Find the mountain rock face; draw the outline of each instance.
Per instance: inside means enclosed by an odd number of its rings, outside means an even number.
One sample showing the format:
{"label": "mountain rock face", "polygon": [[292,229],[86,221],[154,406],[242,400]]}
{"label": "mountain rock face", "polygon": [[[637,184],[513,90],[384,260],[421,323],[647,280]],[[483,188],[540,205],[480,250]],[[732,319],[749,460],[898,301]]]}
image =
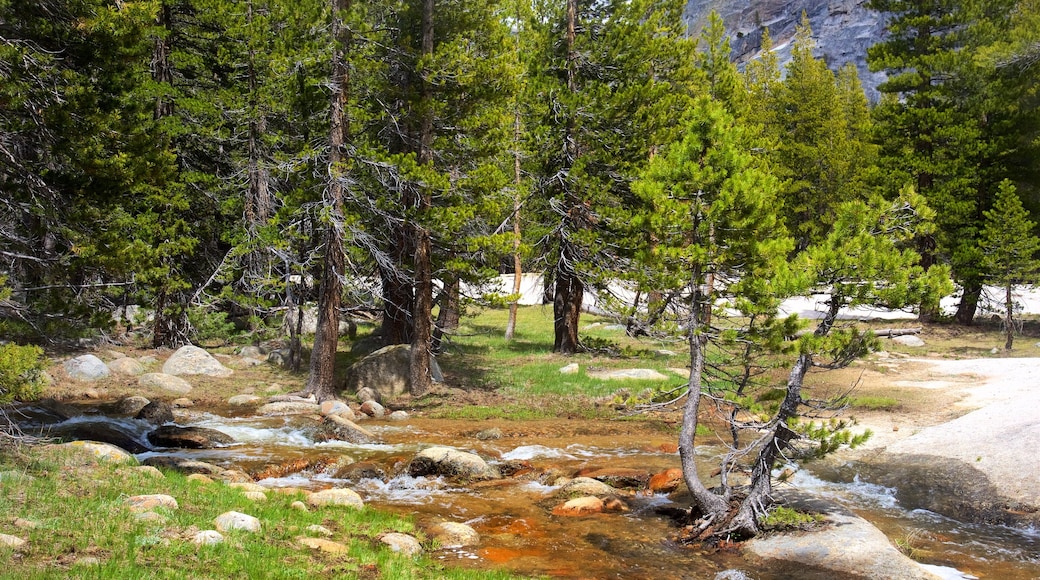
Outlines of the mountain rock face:
{"label": "mountain rock face", "polygon": [[740,66],[760,55],[762,31],[767,27],[782,67],[790,60],[791,42],[803,12],[808,16],[817,46],[816,56],[824,59],[832,70],[836,71],[849,62],[855,63],[869,100],[875,101],[880,97],[876,87],[887,78],[883,73],[870,73],[866,61],[867,48],[884,38],[887,19],[884,14],[868,9],[864,0],[689,0],[684,17],[691,30],[697,34],[706,24],[710,13],[714,10],[723,18],[730,40],[733,60]]}

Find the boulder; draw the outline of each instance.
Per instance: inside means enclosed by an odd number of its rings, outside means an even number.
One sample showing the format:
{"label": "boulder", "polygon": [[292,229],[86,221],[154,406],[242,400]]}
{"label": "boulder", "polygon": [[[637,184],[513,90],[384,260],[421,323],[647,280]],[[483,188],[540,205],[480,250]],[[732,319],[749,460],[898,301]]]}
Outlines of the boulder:
{"label": "boulder", "polygon": [[279,416],[309,414],[320,414],[321,408],[319,404],[310,402],[282,401],[276,402],[268,403],[258,408],[255,414],[267,416]]}
{"label": "boulder", "polygon": [[68,443],[55,445],[54,448],[62,450],[69,450],[93,462],[113,464],[136,464],[137,460],[131,455],[124,450],[116,446],[104,443],[89,441],[75,441]]}
{"label": "boulder", "polygon": [[[366,388],[371,389],[376,393],[375,400],[386,401],[410,392],[410,366],[411,346],[406,344],[387,346],[369,354],[353,365],[348,371],[344,389],[348,393],[356,393]],[[435,360],[431,358],[431,371],[434,381],[443,382],[443,376]]]}
{"label": "boulder", "polygon": [[218,430],[201,427],[183,427],[175,425],[165,425],[147,434],[148,442],[159,447],[190,449],[207,449],[232,444],[236,441],[230,436]]}
{"label": "boulder", "polygon": [[330,441],[345,441],[358,444],[374,443],[379,439],[371,432],[359,426],[352,421],[340,415],[329,415],[322,420],[315,435],[315,441],[321,442]]}
{"label": "boulder", "polygon": [[559,497],[565,497],[584,496],[588,495],[595,496],[611,496],[617,494],[617,490],[605,483],[591,478],[583,477],[579,477],[571,480],[560,487],[555,494]]}
{"label": "boulder", "polygon": [[143,374],[145,371],[145,367],[141,362],[136,359],[124,356],[116,359],[108,363],[108,367],[112,372],[123,375],[136,376]]}
{"label": "boulder", "polygon": [[167,359],[162,368],[163,373],[171,375],[202,375],[214,377],[226,377],[232,375],[232,370],[224,366],[204,349],[191,345],[186,345],[179,349]]}
{"label": "boulder", "polygon": [[250,394],[240,394],[230,397],[228,400],[228,404],[234,406],[247,406],[257,403],[262,399],[259,396]]}
{"label": "boulder", "polygon": [[405,421],[409,419],[409,416],[407,412],[402,410],[395,410],[388,416],[388,420],[396,422]]}
{"label": "boulder", "polygon": [[927,343],[919,337],[914,335],[905,335],[901,336],[897,336],[890,339],[894,342],[905,346],[914,347],[923,347]]}
{"label": "boulder", "polygon": [[214,521],[214,525],[219,532],[226,532],[238,530],[249,532],[258,532],[262,529],[260,520],[253,516],[235,511],[229,511],[217,516]]}
{"label": "boulder", "polygon": [[142,420],[155,425],[160,425],[173,421],[174,417],[171,406],[163,401],[151,401],[140,410],[135,416],[136,419]]}
{"label": "boulder", "polygon": [[559,372],[562,374],[575,374],[579,372],[580,368],[578,363],[572,363],[560,368]]}
{"label": "boulder", "polygon": [[587,375],[592,378],[603,380],[657,380],[661,381],[670,379],[667,376],[655,370],[642,368],[644,369],[619,369],[599,371],[588,371]]}
{"label": "boulder", "polygon": [[385,408],[378,402],[374,400],[368,400],[363,403],[359,409],[362,414],[375,418],[382,418],[386,413]]}
{"label": "boulder", "polygon": [[138,440],[138,434],[129,428],[123,423],[100,419],[67,424],[55,428],[52,433],[57,436],[68,439],[109,444],[129,453],[141,453],[149,451],[148,447]]}
{"label": "boulder", "polygon": [[63,364],[64,368],[69,377],[76,380],[87,381],[96,381],[109,376],[111,372],[109,368],[101,359],[96,356],[91,354],[86,354],[70,359]]}
{"label": "boulder", "polygon": [[150,465],[159,468],[164,468],[187,474],[199,474],[207,476],[218,476],[225,471],[223,468],[204,462],[181,457],[169,456],[153,456],[142,461],[146,465]]}
{"label": "boulder", "polygon": [[263,359],[266,353],[260,346],[252,345],[241,347],[238,352],[239,356],[244,358]]}
{"label": "boulder", "polygon": [[142,396],[135,395],[122,398],[111,406],[111,411],[107,406],[104,410],[115,414],[127,416],[135,416],[146,406],[152,401]]}
{"label": "boulder", "polygon": [[444,548],[452,548],[478,545],[481,539],[479,533],[468,525],[456,522],[442,522],[431,526],[429,532],[439,543]]}
{"label": "boulder", "polygon": [[392,532],[381,536],[380,541],[384,544],[390,547],[392,551],[411,557],[421,554],[422,548],[418,540],[414,537],[407,534]]}
{"label": "boulder", "polygon": [[343,506],[358,509],[362,509],[364,505],[363,501],[359,495],[352,490],[344,488],[332,488],[313,493],[307,497],[307,504],[313,507],[338,506]]}
{"label": "boulder", "polygon": [[356,415],[353,410],[345,402],[337,400],[328,400],[320,403],[320,413],[324,416],[338,415],[352,421],[356,419]]}
{"label": "boulder", "polygon": [[414,457],[408,465],[407,471],[412,477],[423,476],[442,476],[459,479],[478,480],[498,479],[502,476],[497,469],[488,465],[482,458],[475,454],[448,447],[431,447],[423,450]]}
{"label": "boulder", "polygon": [[189,393],[192,389],[191,384],[179,377],[170,374],[162,373],[147,373],[140,376],[138,380],[138,385],[142,387],[158,389],[172,393],[182,395]]}
{"label": "boulder", "polygon": [[678,468],[673,468],[654,474],[650,479],[647,488],[654,493],[671,493],[684,483],[682,470]]}
{"label": "boulder", "polygon": [[[938,578],[896,549],[882,532],[865,520],[835,504],[828,504],[825,517],[829,525],[808,532],[778,533],[753,538],[744,544],[744,552],[765,561],[765,565],[771,567],[786,566],[792,570],[805,567],[831,571],[835,577],[861,577],[873,580],[938,580]],[[808,498],[797,501],[819,504],[819,499]]]}
{"label": "boulder", "polygon": [[224,538],[222,534],[215,530],[203,530],[198,532],[193,536],[192,540],[194,544],[202,546],[213,545],[219,544],[223,542]]}
{"label": "boulder", "polygon": [[559,516],[577,516],[605,512],[605,502],[596,496],[583,496],[569,500],[564,503],[553,508],[552,513]]}
{"label": "boulder", "polygon": [[623,468],[605,468],[601,469],[593,469],[583,470],[577,474],[580,477],[585,477],[597,480],[607,484],[615,488],[625,488],[642,489],[646,487],[651,477],[648,471],[639,469]]}
{"label": "boulder", "polygon": [[126,498],[124,502],[132,512],[148,512],[160,507],[173,510],[179,509],[178,502],[171,496],[163,494],[152,494],[148,495],[139,495]]}

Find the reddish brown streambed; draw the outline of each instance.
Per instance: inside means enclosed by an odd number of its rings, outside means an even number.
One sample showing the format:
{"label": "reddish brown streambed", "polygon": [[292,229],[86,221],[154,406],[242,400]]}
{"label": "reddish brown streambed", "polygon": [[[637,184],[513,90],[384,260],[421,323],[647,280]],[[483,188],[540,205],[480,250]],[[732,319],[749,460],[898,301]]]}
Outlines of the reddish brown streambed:
{"label": "reddish brown streambed", "polygon": [[[178,422],[222,430],[241,443],[223,449],[162,451],[156,453],[181,455],[229,467],[234,465],[254,474],[267,473],[261,485],[315,488],[342,485],[356,489],[370,507],[413,516],[420,528],[442,520],[466,523],[482,534],[479,547],[435,551],[430,554],[450,564],[480,569],[505,568],[524,575],[564,578],[689,579],[714,578],[721,570],[741,570],[755,580],[833,578],[833,573],[815,573],[797,565],[783,569],[746,561],[737,550],[706,550],[679,545],[671,540],[676,530],[667,512],[686,507],[681,499],[637,492],[624,497],[628,511],[575,517],[553,516],[555,475],[572,476],[584,470],[603,468],[631,468],[655,473],[678,466],[674,425],[636,421],[591,421],[576,419],[525,422],[442,420],[414,417],[404,422],[369,421],[363,424],[382,440],[376,445],[315,444],[307,427],[314,420],[252,417],[222,408],[219,415],[197,412],[178,417]],[[1023,579],[1040,577],[1040,539],[1035,533],[967,524],[899,508],[891,490],[862,484],[828,483],[805,473],[794,478],[798,486],[835,499],[880,526],[894,543],[908,543],[922,562],[959,569],[981,578]],[[452,446],[521,469],[504,480],[467,485],[402,475],[400,467],[420,449],[434,445]],[[365,467],[346,480],[334,478],[324,466],[342,455]],[[135,429],[136,422],[120,420],[126,429]]]}

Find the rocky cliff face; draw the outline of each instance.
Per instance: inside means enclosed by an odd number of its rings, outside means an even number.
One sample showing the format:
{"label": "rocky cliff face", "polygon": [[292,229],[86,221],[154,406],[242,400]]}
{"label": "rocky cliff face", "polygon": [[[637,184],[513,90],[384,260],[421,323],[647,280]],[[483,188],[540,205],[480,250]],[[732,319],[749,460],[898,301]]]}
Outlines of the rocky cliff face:
{"label": "rocky cliff face", "polygon": [[791,45],[796,27],[804,10],[808,16],[817,45],[817,56],[823,58],[834,71],[851,61],[855,64],[869,99],[875,102],[878,98],[877,85],[885,79],[884,73],[870,73],[866,63],[867,48],[883,38],[886,21],[884,15],[866,8],[866,0],[690,0],[687,5],[685,17],[692,31],[701,31],[713,9],[722,16],[730,37],[733,59],[740,66],[759,55],[763,28],[768,28],[782,66],[789,62]]}

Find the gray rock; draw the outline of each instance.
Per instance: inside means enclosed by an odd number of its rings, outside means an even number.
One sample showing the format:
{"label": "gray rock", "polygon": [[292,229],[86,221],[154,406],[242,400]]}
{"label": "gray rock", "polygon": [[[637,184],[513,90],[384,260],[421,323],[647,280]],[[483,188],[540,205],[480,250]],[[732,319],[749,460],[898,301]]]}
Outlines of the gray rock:
{"label": "gray rock", "polygon": [[132,416],[137,415],[144,407],[148,405],[151,401],[143,396],[133,395],[121,399],[114,404],[111,411],[119,415]]}
{"label": "gray rock", "polygon": [[[382,348],[366,356],[351,367],[348,371],[344,388],[346,392],[357,393],[366,388],[372,389],[375,394],[374,400],[387,401],[409,392],[410,386],[410,367],[411,347],[405,343]],[[442,380],[442,374],[435,360],[431,358],[431,370],[434,380]]]}
{"label": "gray rock", "polygon": [[115,446],[109,444],[89,441],[73,441],[73,442],[56,445],[55,447],[59,449],[65,449],[74,451],[82,458],[92,462],[112,464],[127,464],[132,465],[137,464],[137,460],[131,455],[124,450]]}
{"label": "gray rock", "polygon": [[50,433],[65,440],[74,440],[90,441],[109,444],[130,453],[142,453],[150,450],[139,440],[139,433],[122,422],[111,421],[104,418],[91,419],[58,426]]}
{"label": "gray rock", "polygon": [[471,546],[479,545],[481,539],[479,533],[469,526],[465,524],[456,522],[442,522],[431,526],[429,531],[438,541],[442,547],[447,548]]}
{"label": "gray rock", "polygon": [[817,531],[792,533],[780,533],[752,539],[744,544],[745,551],[767,561],[778,561],[832,571],[836,577],[862,577],[874,580],[938,580],[938,577],[928,572],[893,546],[882,532],[865,520],[835,505],[834,510],[825,516],[831,524]]}
{"label": "gray rock", "polygon": [[220,476],[225,470],[222,468],[212,464],[200,461],[174,456],[153,456],[144,460],[143,464],[153,466],[159,468],[164,468],[180,472],[186,474],[199,474],[209,476]]}
{"label": "gray rock", "polygon": [[402,410],[396,410],[391,413],[387,418],[391,421],[405,421],[409,419],[409,416],[407,412]]}
{"label": "gray rock", "polygon": [[360,412],[374,418],[382,418],[386,413],[385,408],[378,402],[371,400],[363,403],[360,408]]}
{"label": "gray rock", "polygon": [[578,373],[579,369],[578,363],[572,363],[560,368],[560,374],[574,374]]}
{"label": "gray rock", "polygon": [[321,442],[333,440],[362,444],[376,442],[378,439],[373,433],[359,426],[348,419],[340,415],[331,415],[324,418],[320,424],[315,436],[315,440]]}
{"label": "gray rock", "polygon": [[163,401],[151,401],[136,414],[135,418],[155,425],[159,425],[173,421],[174,417],[171,406]]}
{"label": "gray rock", "polygon": [[379,402],[379,393],[373,389],[369,387],[363,387],[357,391],[356,395],[358,400],[363,403],[369,401],[374,401]]}
{"label": "gray rock", "polygon": [[611,486],[595,479],[584,477],[579,477],[571,480],[560,487],[554,495],[561,497],[594,496],[608,496],[618,494],[617,490]]}
{"label": "gray rock", "polygon": [[327,401],[323,401],[320,405],[321,414],[325,416],[338,415],[352,421],[356,419],[356,415],[352,409],[347,404],[342,401],[336,400],[329,400]]}
{"label": "gray rock", "polygon": [[238,530],[255,533],[261,531],[261,524],[260,520],[253,516],[235,511],[229,511],[220,515],[214,520],[214,524],[217,530],[221,532],[225,532]]}
{"label": "gray rock", "polygon": [[228,400],[228,404],[235,406],[244,406],[251,405],[260,401],[261,397],[249,394],[240,394],[230,397]]}
{"label": "gray rock", "polygon": [[238,352],[239,356],[246,358],[263,359],[266,353],[258,346],[253,345],[249,345],[241,348]]}
{"label": "gray rock", "polygon": [[308,414],[320,414],[321,408],[319,404],[310,402],[286,401],[268,403],[258,408],[256,412],[258,415],[273,416],[278,416]]}
{"label": "gray rock", "polygon": [[202,546],[221,544],[225,537],[219,532],[215,530],[203,530],[198,532],[194,535],[192,540],[194,544]]}
{"label": "gray rock", "polygon": [[185,380],[176,376],[164,373],[147,373],[140,376],[138,380],[138,385],[142,387],[159,389],[171,393],[183,395],[188,393],[192,390],[192,386]]}
{"label": "gray rock", "polygon": [[69,376],[74,379],[84,381],[96,381],[109,376],[111,372],[109,368],[101,359],[96,356],[91,354],[76,357],[69,360],[64,363],[64,369]]}
{"label": "gray rock", "polygon": [[500,479],[501,475],[497,469],[487,464],[482,458],[475,454],[448,447],[430,447],[419,452],[409,463],[407,470],[411,476],[443,476],[460,479],[475,480]]}
{"label": "gray rock", "polygon": [[403,533],[391,532],[381,536],[380,541],[390,547],[390,549],[409,557],[413,557],[422,553],[422,547],[418,540],[414,537]]}
{"label": "gray rock", "polygon": [[207,449],[231,444],[235,442],[232,437],[218,430],[201,427],[183,427],[175,425],[165,425],[149,433],[147,437],[150,443],[159,447],[164,447],[188,449]]}
{"label": "gray rock", "polygon": [[5,534],[0,533],[0,546],[11,548],[19,548],[25,545],[26,541],[16,536]]}
{"label": "gray rock", "polygon": [[108,363],[108,367],[112,372],[123,375],[136,376],[143,374],[145,371],[145,367],[139,360],[123,356]]}
{"label": "gray rock", "polygon": [[216,377],[226,377],[232,375],[232,370],[224,366],[204,349],[191,345],[186,345],[177,350],[163,365],[162,369],[165,374],[174,375],[202,375]]}
{"label": "gray rock", "polygon": [[358,509],[362,509],[364,505],[363,501],[359,495],[352,490],[344,488],[332,488],[313,493],[307,497],[307,504],[313,507],[338,506],[343,506]]}
{"label": "gray rock", "polygon": [[916,347],[920,347],[925,346],[926,343],[920,337],[913,335],[904,335],[902,336],[898,336],[891,338],[892,341],[903,346]]}

